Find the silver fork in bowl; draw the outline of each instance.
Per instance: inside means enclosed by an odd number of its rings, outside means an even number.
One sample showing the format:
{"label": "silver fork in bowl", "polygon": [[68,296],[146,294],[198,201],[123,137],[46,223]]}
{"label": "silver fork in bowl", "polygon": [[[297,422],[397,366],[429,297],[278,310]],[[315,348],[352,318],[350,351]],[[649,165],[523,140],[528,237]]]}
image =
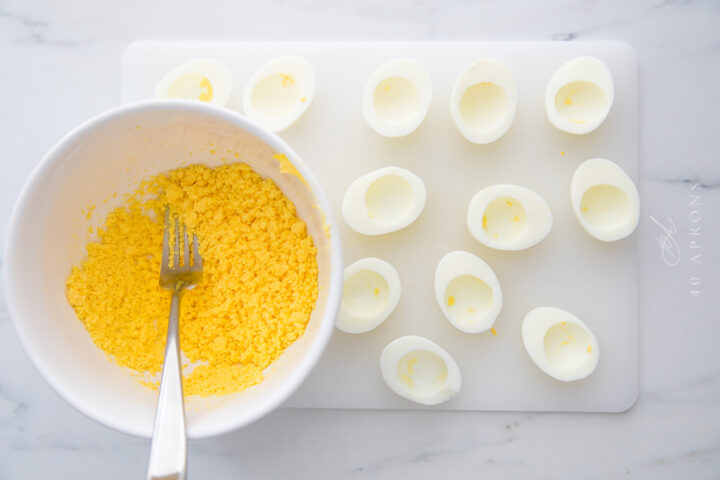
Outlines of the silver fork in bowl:
{"label": "silver fork in bowl", "polygon": [[[171,290],[172,294],[164,362],[151,447],[148,474],[148,480],[182,480],[186,477],[187,454],[184,404],[182,386],[182,376],[179,340],[179,315],[181,298],[185,291],[193,288],[202,279],[202,259],[199,253],[199,242],[196,235],[192,235],[192,257],[191,257],[186,225],[181,225],[178,216],[174,214],[174,238],[172,264],[170,262],[170,231],[172,227],[170,223],[170,208],[165,210],[165,219],[161,268],[159,283],[161,287]],[[182,240],[179,234],[182,228]]]}

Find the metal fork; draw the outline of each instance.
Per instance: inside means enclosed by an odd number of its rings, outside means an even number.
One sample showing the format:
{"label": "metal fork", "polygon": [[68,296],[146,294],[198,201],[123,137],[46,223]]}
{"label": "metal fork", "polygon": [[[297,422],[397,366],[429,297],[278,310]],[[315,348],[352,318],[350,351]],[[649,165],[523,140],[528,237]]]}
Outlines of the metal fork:
{"label": "metal fork", "polygon": [[[182,377],[179,340],[179,315],[181,298],[184,292],[194,287],[202,279],[202,260],[199,254],[199,242],[196,236],[192,236],[192,257],[191,257],[186,225],[180,226],[179,218],[174,214],[174,239],[172,265],[170,261],[170,212],[168,207],[165,212],[165,220],[161,269],[159,283],[161,287],[171,290],[172,294],[164,362],[151,447],[148,475],[149,480],[183,480],[186,475],[187,453],[184,405],[182,386]],[[182,227],[182,243],[179,235]]]}

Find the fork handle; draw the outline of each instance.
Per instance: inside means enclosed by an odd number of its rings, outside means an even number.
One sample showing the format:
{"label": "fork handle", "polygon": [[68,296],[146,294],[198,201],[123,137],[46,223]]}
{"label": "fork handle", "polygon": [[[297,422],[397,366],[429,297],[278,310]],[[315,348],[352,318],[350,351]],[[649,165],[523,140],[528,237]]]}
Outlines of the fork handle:
{"label": "fork handle", "polygon": [[186,475],[187,453],[186,436],[179,340],[179,315],[181,296],[181,292],[173,291],[168,326],[164,362],[151,447],[148,475],[148,480],[184,480]]}

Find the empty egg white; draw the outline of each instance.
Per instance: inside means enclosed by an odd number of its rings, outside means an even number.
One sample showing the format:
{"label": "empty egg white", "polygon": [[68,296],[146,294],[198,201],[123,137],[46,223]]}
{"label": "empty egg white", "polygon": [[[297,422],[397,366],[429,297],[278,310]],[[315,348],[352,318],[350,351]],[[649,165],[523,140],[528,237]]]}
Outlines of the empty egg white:
{"label": "empty egg white", "polygon": [[249,81],[243,97],[243,110],[249,119],[272,131],[279,132],[293,124],[306,110],[312,101],[315,90],[315,74],[312,65],[305,59],[301,57],[281,57],[268,62],[253,74]]}
{"label": "empty egg white", "polygon": [[383,323],[396,307],[399,301],[401,293],[401,286],[398,274],[392,265],[385,261],[377,258],[368,257],[361,259],[344,269],[344,283],[341,304],[336,324],[337,328],[347,333],[363,333],[371,330]]}
{"label": "empty egg white", "polygon": [[379,67],[370,77],[366,84],[362,104],[362,109],[366,122],[378,133],[386,137],[400,137],[410,134],[421,124],[427,113],[432,99],[432,85],[429,74],[425,68],[417,61],[405,58],[401,58],[386,63]]}
{"label": "empty egg white", "polygon": [[180,65],[164,76],[155,87],[154,98],[172,98],[204,101],[219,106],[225,106],[230,98],[233,86],[233,74],[227,66],[215,60],[207,59],[194,59]]}
{"label": "empty egg white", "polygon": [[607,66],[600,60],[593,57],[584,56],[572,59],[561,66],[551,78],[547,86],[545,99],[547,115],[551,123],[559,129],[572,134],[585,134],[593,131],[601,125],[607,116],[612,106],[614,98],[614,91],[612,75]]}
{"label": "empty egg white", "polygon": [[503,300],[499,282],[495,274],[488,264],[478,257],[466,251],[455,251],[447,254],[439,261],[435,274],[434,285],[436,297],[441,309],[451,324],[463,332],[472,333],[479,333],[490,329],[493,325],[502,308]]}
{"label": "empty egg white", "polygon": [[433,342],[423,337],[417,336],[405,336],[396,339],[387,345],[380,356],[380,366],[383,378],[392,391],[402,397],[423,405],[434,405],[445,402],[459,392],[462,383],[460,371],[454,359],[442,348]]}
{"label": "empty egg white", "polygon": [[503,63],[494,59],[480,59],[468,66],[458,77],[452,95],[450,108],[452,117],[457,127],[467,140],[476,144],[485,144],[493,142],[503,136],[509,129],[513,121],[517,107],[518,95],[515,79],[511,70]]}
{"label": "empty egg white", "polygon": [[607,242],[616,241],[628,236],[636,229],[639,219],[639,196],[636,186],[624,170],[614,162],[605,159],[595,158],[583,162],[576,170],[572,178],[570,191],[572,207],[578,220],[585,231],[595,238]]}
{"label": "empty egg white", "polygon": [[566,382],[582,379],[590,375],[596,368],[599,357],[599,350],[597,342],[593,334],[585,323],[577,317],[563,309],[551,307],[538,307],[529,312],[524,319],[522,327],[522,336],[525,347],[532,361],[546,374],[558,380]]}
{"label": "empty egg white", "polygon": [[545,238],[551,229],[552,225],[552,215],[549,207],[545,200],[536,193],[526,188],[514,185],[501,184],[490,186],[476,193],[470,201],[467,217],[467,225],[472,235],[480,242],[486,246],[500,250],[521,250],[531,247]]}
{"label": "empty egg white", "polygon": [[412,223],[420,214],[425,206],[426,198],[426,188],[424,182],[410,171],[397,167],[386,167],[369,173],[358,178],[350,185],[345,194],[342,206],[342,213],[346,222],[351,228],[359,233],[367,235],[380,235],[401,229]]}

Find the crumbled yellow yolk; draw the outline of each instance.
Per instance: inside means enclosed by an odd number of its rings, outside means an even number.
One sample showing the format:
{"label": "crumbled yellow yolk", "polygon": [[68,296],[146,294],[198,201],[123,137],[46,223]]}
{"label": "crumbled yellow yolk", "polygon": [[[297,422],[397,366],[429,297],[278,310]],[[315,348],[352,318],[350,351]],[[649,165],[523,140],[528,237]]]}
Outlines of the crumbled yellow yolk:
{"label": "crumbled yellow yolk", "polygon": [[590,354],[592,350],[592,346],[590,345],[588,345],[587,349],[587,353]]}
{"label": "crumbled yellow yolk", "polygon": [[380,293],[380,289],[377,287],[373,290],[374,296],[379,296]]}
{"label": "crumbled yellow yolk", "polygon": [[588,207],[582,207],[582,211],[584,212],[588,211]]}
{"label": "crumbled yellow yolk", "polygon": [[304,102],[308,100],[307,99],[306,97],[302,97],[300,100],[300,102]]}
{"label": "crumbled yellow yolk", "polygon": [[454,296],[450,295],[448,298],[447,302],[448,306],[453,306],[455,304],[455,300]]}
{"label": "crumbled yellow yolk", "polygon": [[514,216],[513,219],[514,222],[518,222],[520,218],[518,217],[520,216]]}
{"label": "crumbled yellow yolk", "polygon": [[506,204],[510,207],[512,207],[512,202],[508,200],[507,202],[506,200]]}
{"label": "crumbled yellow yolk", "polygon": [[483,215],[482,220],[482,228],[483,230],[487,230],[488,226],[487,227],[488,223],[487,215]]}
{"label": "crumbled yellow yolk", "polygon": [[563,151],[559,152],[562,154],[560,155],[565,155],[565,152]]}
{"label": "crumbled yellow yolk", "polygon": [[568,345],[569,343],[569,341],[565,341],[561,342],[561,345]]}
{"label": "crumbled yellow yolk", "polygon": [[493,327],[491,327],[491,333],[495,336],[497,336],[497,332],[495,328]]}
{"label": "crumbled yellow yolk", "polygon": [[198,237],[203,264],[203,279],[195,288],[185,293],[181,304],[180,347],[194,368],[185,374],[183,385],[186,395],[208,396],[237,392],[262,381],[262,372],[303,334],[318,294],[316,249],[303,221],[297,217],[294,205],[271,180],[262,178],[245,164],[233,163],[212,169],[198,165],[182,168],[146,180],[128,199],[126,205],[111,211],[98,231],[99,241],[87,244],[87,258],[72,270],[66,282],[68,300],[96,344],[120,365],[142,373],[157,374],[162,368],[171,293],[159,287],[164,212],[167,204]]}

